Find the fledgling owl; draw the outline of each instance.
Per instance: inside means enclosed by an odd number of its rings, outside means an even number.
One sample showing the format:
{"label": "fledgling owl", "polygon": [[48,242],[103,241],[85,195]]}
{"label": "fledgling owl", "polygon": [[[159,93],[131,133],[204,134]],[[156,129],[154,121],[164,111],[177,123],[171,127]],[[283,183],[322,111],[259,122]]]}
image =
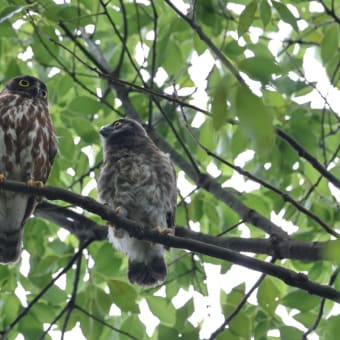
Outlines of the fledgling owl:
{"label": "fledgling owl", "polygon": [[[52,125],[48,108],[46,85],[37,78],[25,75],[12,78],[0,93],[0,182],[6,179],[27,182],[28,185],[41,185],[46,182],[50,172],[53,160],[57,151],[57,142],[54,129]],[[20,255],[22,240],[22,231],[25,221],[32,213],[36,205],[36,199],[32,196],[26,194],[0,190],[0,263],[7,263],[16,261]]]}
{"label": "fledgling owl", "polygon": [[[117,211],[121,216],[132,220],[150,229],[155,228],[165,229],[174,227],[177,191],[176,186],[176,176],[173,165],[168,155],[161,152],[149,137],[141,124],[134,120],[124,118],[116,121],[111,124],[101,128],[100,133],[103,143],[104,163],[99,177],[98,186],[99,200]],[[110,227],[108,233],[108,238],[115,248],[127,254],[128,258],[128,277],[130,282],[143,286],[152,286],[160,283],[165,280],[167,273],[164,257],[165,249],[163,245],[140,240],[130,237],[125,231]]]}

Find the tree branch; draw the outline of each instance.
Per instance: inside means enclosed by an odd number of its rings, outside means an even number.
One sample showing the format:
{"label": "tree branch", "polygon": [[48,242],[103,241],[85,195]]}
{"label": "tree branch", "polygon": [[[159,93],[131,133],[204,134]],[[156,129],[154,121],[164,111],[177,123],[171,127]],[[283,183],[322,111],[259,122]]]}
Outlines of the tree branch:
{"label": "tree branch", "polygon": [[211,193],[218,199],[228,205],[233,210],[246,222],[248,222],[261,229],[270,235],[274,235],[279,238],[288,239],[289,235],[279,227],[263,216],[245,205],[238,199],[236,198],[234,194],[226,189],[222,188],[218,182],[208,175],[204,174],[198,176],[196,171],[192,167],[180,154],[153,130],[148,130],[149,135],[160,148],[165,152],[170,154],[171,158],[176,164],[180,168],[195,182],[197,186],[202,188]]}
{"label": "tree branch", "polygon": [[203,31],[194,21],[184,14],[173,4],[169,0],[165,0],[165,1],[176,13],[178,15],[186,22],[188,23],[197,34],[201,40],[205,42],[208,47],[222,63],[235,77],[242,85],[246,85],[245,81],[237,70],[233,65],[224,55],[221,51],[209,38]]}
{"label": "tree branch", "polygon": [[315,283],[309,280],[306,275],[247,256],[213,245],[198,241],[171,235],[165,235],[155,230],[147,228],[117,215],[113,210],[89,197],[84,197],[60,188],[52,187],[47,186],[43,188],[28,186],[24,183],[11,181],[5,181],[0,184],[0,188],[6,190],[31,194],[32,195],[43,196],[51,200],[62,200],[80,207],[100,216],[104,219],[121,228],[128,232],[130,236],[141,239],[162,244],[168,247],[172,247],[181,249],[185,249],[224,260],[276,277],[280,279],[289,285],[300,288],[318,296],[340,302],[340,292],[331,287]]}
{"label": "tree branch", "polygon": [[338,179],[334,176],[318,162],[318,160],[309,153],[295,140],[290,136],[287,134],[282,130],[278,128],[276,128],[276,130],[277,134],[291,146],[299,155],[300,156],[306,160],[321,174],[327,179],[335,186],[340,189],[340,180]]}
{"label": "tree branch", "polygon": [[83,244],[81,248],[75,253],[68,263],[50,282],[41,290],[39,294],[34,297],[27,307],[25,307],[9,325],[4,330],[0,330],[0,334],[1,338],[7,335],[15,326],[30,310],[40,299],[55,283],[58,279],[70,269],[72,268],[72,266],[77,259],[81,256],[82,256],[82,252],[91,242],[91,240],[88,240],[87,242]]}
{"label": "tree branch", "polygon": [[[239,252],[248,252],[256,254],[265,254],[271,256],[275,256],[280,259],[291,259],[307,261],[317,261],[326,260],[333,261],[337,259],[331,254],[325,251],[329,245],[340,243],[337,241],[315,242],[298,241],[293,239],[285,240],[278,240],[274,238],[265,239],[257,238],[247,238],[211,236],[198,232],[192,231],[184,227],[176,226],[175,231],[175,235],[177,236],[195,240]],[[37,206],[34,215],[40,217],[44,218],[66,229],[77,236],[81,240],[91,239],[101,241],[107,239],[107,226],[100,225],[83,215],[77,213],[65,207],[61,207],[51,203],[44,201]]]}

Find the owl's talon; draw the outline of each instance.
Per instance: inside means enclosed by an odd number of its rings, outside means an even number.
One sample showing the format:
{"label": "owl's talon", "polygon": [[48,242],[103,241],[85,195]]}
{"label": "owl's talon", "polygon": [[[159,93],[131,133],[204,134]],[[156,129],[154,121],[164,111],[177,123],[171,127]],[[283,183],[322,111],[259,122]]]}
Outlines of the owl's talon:
{"label": "owl's talon", "polygon": [[174,235],[175,230],[172,228],[162,228],[161,226],[157,226],[152,230],[156,231],[162,235]]}
{"label": "owl's talon", "polygon": [[6,176],[4,174],[0,173],[0,183],[5,181],[6,180]]}
{"label": "owl's talon", "polygon": [[28,179],[26,182],[27,186],[33,187],[42,188],[44,187],[44,183],[41,181],[32,179],[32,178]]}

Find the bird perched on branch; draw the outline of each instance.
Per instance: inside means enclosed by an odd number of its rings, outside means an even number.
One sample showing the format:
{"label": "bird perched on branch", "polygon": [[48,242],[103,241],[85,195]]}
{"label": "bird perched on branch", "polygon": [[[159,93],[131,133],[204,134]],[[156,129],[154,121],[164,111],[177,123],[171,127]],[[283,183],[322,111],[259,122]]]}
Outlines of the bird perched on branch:
{"label": "bird perched on branch", "polygon": [[[103,142],[104,164],[99,177],[98,186],[99,200],[112,208],[121,216],[132,220],[146,228],[155,229],[166,233],[173,232],[176,206],[176,198],[177,194],[175,170],[169,156],[160,151],[149,137],[140,123],[131,119],[119,119],[111,124],[101,128],[100,133]],[[163,245],[141,240],[131,237],[124,231],[112,225],[108,232],[108,238],[115,248],[127,254],[128,258],[128,277],[130,282],[143,286],[152,286],[164,281],[167,273],[164,257],[165,249]]]}
{"label": "bird perched on branch", "polygon": [[[24,181],[29,185],[43,186],[49,175],[54,157],[57,151],[57,142],[55,133],[52,125],[48,108],[46,85],[37,78],[25,75],[12,78],[0,93],[0,181],[7,179],[19,181]],[[0,190],[0,263],[7,263],[17,261],[21,251],[23,225],[28,217],[32,214],[36,205],[36,199],[32,196],[26,194]]]}

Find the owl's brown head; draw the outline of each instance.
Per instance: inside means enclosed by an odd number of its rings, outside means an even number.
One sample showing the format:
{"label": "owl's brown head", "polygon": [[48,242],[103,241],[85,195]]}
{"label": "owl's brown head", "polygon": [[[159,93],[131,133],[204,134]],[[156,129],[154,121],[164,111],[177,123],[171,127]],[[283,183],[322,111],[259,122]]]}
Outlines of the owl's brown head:
{"label": "owl's brown head", "polygon": [[5,86],[3,93],[13,93],[22,95],[31,98],[38,98],[47,103],[47,97],[48,93],[46,85],[39,79],[32,76],[26,75],[22,75],[24,76],[19,76],[11,79]]}
{"label": "owl's brown head", "polygon": [[113,142],[118,141],[124,139],[130,139],[138,137],[144,138],[148,136],[142,125],[136,121],[132,119],[125,118],[121,118],[113,122],[112,124],[104,126],[100,129],[100,134],[104,140]]}

